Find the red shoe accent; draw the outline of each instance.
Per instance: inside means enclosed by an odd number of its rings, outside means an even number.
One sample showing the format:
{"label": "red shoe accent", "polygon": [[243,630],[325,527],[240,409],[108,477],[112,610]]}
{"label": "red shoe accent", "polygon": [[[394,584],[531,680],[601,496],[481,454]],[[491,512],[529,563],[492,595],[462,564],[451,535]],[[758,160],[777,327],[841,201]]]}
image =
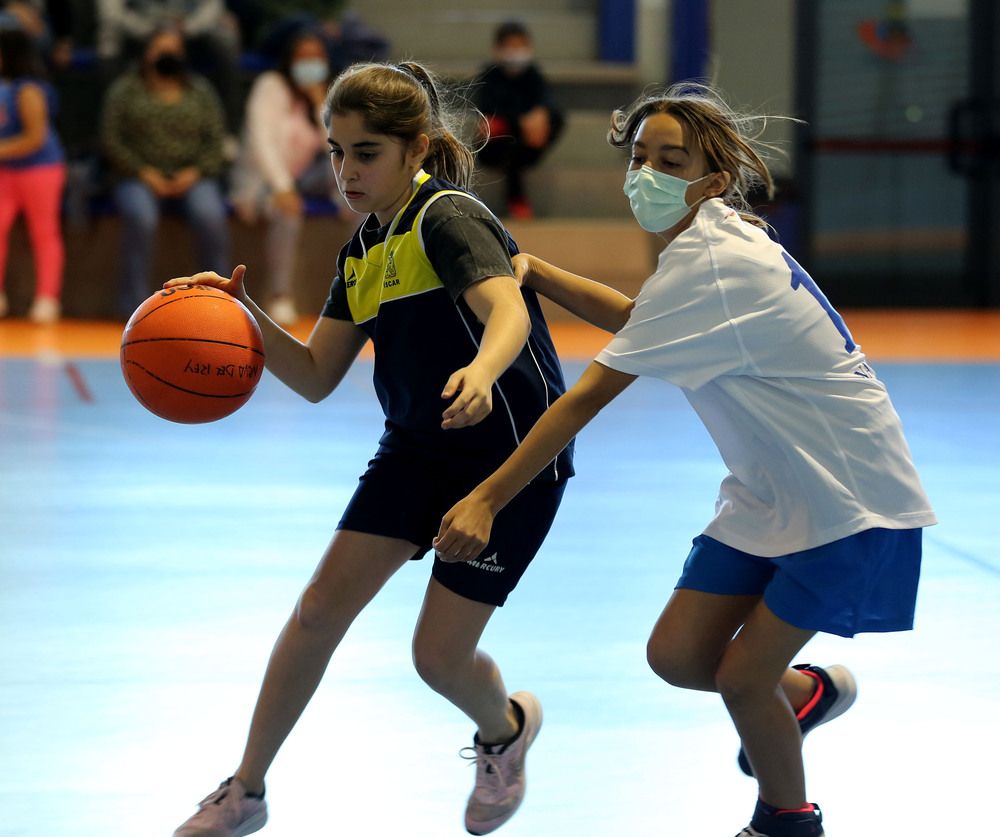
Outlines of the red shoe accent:
{"label": "red shoe accent", "polygon": [[817,808],[813,803],[808,803],[805,807],[797,809],[783,809],[775,811],[775,816],[779,816],[788,813],[811,813]]}
{"label": "red shoe accent", "polygon": [[800,669],[801,672],[815,679],[816,683],[816,687],[811,698],[796,714],[796,720],[802,720],[816,706],[823,694],[824,690],[824,686],[820,677],[815,673],[806,669]]}

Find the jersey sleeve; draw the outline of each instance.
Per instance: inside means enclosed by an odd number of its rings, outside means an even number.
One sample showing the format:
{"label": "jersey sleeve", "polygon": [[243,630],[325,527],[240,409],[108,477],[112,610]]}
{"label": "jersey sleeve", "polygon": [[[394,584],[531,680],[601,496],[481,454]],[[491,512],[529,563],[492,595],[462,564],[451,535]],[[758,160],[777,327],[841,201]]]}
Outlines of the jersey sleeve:
{"label": "jersey sleeve", "polygon": [[513,269],[506,230],[487,208],[471,197],[449,194],[441,197],[428,206],[421,224],[421,234],[424,250],[433,268],[453,300],[457,300],[468,287],[483,279],[493,276],[513,276]]}
{"label": "jersey sleeve", "polygon": [[727,309],[725,295],[720,291],[713,264],[702,245],[685,249],[679,238],[666,254],[662,255],[659,267],[641,288],[628,321],[596,359],[601,364],[628,374],[656,377],[688,389],[696,389],[718,376],[736,372],[746,367],[746,356]]}

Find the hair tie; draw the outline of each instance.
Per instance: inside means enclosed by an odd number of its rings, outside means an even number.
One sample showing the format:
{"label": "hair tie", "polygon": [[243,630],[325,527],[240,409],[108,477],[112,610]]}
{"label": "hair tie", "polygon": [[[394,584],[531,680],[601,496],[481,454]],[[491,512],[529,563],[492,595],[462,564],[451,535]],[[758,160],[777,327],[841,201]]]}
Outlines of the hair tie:
{"label": "hair tie", "polygon": [[391,65],[393,69],[405,74],[409,77],[417,81],[420,86],[424,89],[428,97],[430,103],[432,115],[439,117],[441,110],[441,106],[438,93],[432,81],[425,71],[410,63],[401,63],[403,64]]}

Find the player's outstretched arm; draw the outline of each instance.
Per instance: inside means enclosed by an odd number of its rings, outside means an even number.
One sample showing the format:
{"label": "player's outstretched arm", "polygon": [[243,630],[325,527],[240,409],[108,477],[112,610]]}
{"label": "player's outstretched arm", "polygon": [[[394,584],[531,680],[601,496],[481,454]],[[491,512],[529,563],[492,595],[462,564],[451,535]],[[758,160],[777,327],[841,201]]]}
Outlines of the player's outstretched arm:
{"label": "player's outstretched arm", "polygon": [[529,287],[589,323],[612,333],[617,333],[628,320],[634,301],[618,291],[603,284],[569,272],[531,255],[521,254],[514,257],[515,276],[524,287]]}
{"label": "player's outstretched arm", "polygon": [[489,541],[490,532],[495,515],[550,462],[597,413],[635,380],[635,376],[619,372],[593,361],[573,388],[561,397],[542,415],[514,453],[489,477],[445,514],[433,545],[436,552],[443,560],[451,562],[472,560],[477,557]]}
{"label": "player's outstretched arm", "polygon": [[228,278],[213,272],[202,272],[189,277],[178,277],[163,284],[165,288],[189,284],[203,284],[219,288],[240,300],[252,314],[260,327],[264,343],[265,363],[268,370],[294,391],[310,401],[317,402],[329,395],[338,385],[367,341],[365,333],[352,323],[320,317],[307,343],[303,343],[273,322],[249,296],[244,285],[245,266],[240,264]]}

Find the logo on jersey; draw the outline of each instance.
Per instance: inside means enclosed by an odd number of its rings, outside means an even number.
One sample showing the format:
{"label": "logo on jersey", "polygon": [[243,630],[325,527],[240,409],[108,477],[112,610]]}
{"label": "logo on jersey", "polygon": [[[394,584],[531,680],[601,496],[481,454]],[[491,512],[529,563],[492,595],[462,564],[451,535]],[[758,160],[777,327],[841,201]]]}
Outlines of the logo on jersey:
{"label": "logo on jersey", "polygon": [[502,573],[506,568],[498,564],[498,553],[494,553],[490,556],[482,559],[471,560],[466,562],[473,567],[487,572]]}

